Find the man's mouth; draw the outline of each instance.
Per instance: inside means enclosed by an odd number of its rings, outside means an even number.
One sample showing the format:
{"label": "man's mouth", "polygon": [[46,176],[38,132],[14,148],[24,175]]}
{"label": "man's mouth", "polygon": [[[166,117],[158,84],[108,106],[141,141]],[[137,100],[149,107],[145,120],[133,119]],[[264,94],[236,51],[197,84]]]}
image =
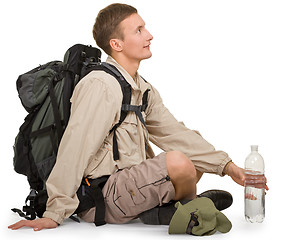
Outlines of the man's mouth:
{"label": "man's mouth", "polygon": [[149,49],[151,44],[146,45],[148,46],[144,46],[144,48],[148,48]]}

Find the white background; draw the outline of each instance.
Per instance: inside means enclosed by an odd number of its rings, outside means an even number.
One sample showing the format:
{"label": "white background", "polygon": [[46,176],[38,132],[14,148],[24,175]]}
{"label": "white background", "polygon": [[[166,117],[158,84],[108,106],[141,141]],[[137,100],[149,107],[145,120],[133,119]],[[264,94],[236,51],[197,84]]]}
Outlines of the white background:
{"label": "white background", "polygon": [[[217,149],[226,151],[237,165],[243,167],[245,157],[250,151],[250,144],[258,144],[260,152],[265,159],[266,173],[270,190],[266,197],[266,218],[263,224],[250,224],[245,222],[243,211],[243,188],[237,185],[229,178],[206,174],[198,185],[198,193],[213,188],[225,189],[233,194],[234,204],[224,212],[234,225],[228,234],[218,234],[206,238],[217,239],[271,239],[279,235],[286,237],[290,223],[290,205],[289,174],[291,122],[290,105],[290,91],[291,37],[291,1],[249,0],[205,0],[201,1],[189,0],[156,0],[124,1],[135,6],[146,23],[146,27],[154,37],[151,47],[154,56],[141,64],[139,72],[160,91],[165,104],[179,121],[183,121],[189,128],[199,130],[205,139],[214,145]],[[108,225],[96,228],[91,224],[82,223],[78,224],[68,219],[60,228],[35,233],[30,229],[15,231],[8,230],[7,226],[20,219],[9,210],[14,207],[21,207],[29,190],[25,177],[14,172],[12,163],[14,139],[26,114],[18,98],[15,83],[19,75],[39,65],[52,60],[61,60],[65,51],[73,44],[79,43],[95,45],[91,31],[98,11],[114,1],[95,0],[71,1],[54,0],[46,1],[18,0],[1,1],[0,11],[1,40],[1,69],[1,125],[1,203],[0,232],[4,239],[111,239],[115,238],[138,239],[179,239],[193,237],[184,235],[168,235],[166,226],[146,226],[137,221],[123,225]],[[106,59],[104,53],[102,60]]]}

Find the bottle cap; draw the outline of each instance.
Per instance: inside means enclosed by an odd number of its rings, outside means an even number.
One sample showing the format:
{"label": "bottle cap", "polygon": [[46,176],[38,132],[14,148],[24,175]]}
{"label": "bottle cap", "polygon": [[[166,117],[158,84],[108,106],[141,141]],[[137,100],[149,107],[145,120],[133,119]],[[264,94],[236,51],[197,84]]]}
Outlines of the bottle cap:
{"label": "bottle cap", "polygon": [[258,145],[251,145],[251,151],[258,151]]}

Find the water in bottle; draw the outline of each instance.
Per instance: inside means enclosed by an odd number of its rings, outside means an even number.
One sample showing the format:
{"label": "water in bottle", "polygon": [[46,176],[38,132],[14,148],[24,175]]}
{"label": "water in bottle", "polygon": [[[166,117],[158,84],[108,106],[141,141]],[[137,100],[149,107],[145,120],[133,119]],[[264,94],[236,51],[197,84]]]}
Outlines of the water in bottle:
{"label": "water in bottle", "polygon": [[251,145],[251,152],[248,156],[245,161],[245,173],[246,177],[245,182],[245,217],[247,221],[252,223],[256,222],[260,223],[263,222],[265,215],[265,186],[264,165],[264,161],[262,157],[258,152],[258,145]]}

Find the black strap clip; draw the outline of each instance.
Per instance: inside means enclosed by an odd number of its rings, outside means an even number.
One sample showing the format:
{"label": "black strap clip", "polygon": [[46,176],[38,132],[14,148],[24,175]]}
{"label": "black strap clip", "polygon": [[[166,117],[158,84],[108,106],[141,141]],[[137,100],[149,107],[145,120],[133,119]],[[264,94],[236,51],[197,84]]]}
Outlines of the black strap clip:
{"label": "black strap clip", "polygon": [[192,230],[194,226],[198,226],[199,224],[198,218],[197,214],[195,214],[198,210],[195,211],[190,213],[191,217],[186,230],[186,233],[190,235],[195,235],[192,232]]}

